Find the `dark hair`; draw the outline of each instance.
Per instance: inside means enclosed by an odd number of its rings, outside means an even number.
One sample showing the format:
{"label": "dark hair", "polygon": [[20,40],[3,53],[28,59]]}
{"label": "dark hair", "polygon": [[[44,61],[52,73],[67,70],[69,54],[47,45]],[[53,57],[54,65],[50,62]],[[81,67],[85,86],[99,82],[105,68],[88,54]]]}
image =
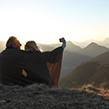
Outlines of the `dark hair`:
{"label": "dark hair", "polygon": [[15,44],[15,40],[17,40],[17,37],[13,36],[10,36],[6,43],[6,47],[9,47],[13,45],[11,44]]}

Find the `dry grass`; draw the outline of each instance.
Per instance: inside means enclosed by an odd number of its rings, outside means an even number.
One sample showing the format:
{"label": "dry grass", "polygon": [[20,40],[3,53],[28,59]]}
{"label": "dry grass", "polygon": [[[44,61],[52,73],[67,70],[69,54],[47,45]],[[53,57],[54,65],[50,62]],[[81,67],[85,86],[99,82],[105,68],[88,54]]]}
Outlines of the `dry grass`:
{"label": "dry grass", "polygon": [[31,85],[26,87],[16,86],[5,86],[1,84],[0,85],[0,109],[99,109],[109,109],[109,101],[108,97],[105,97],[107,93],[108,96],[109,91],[105,90],[97,89],[95,87],[89,86],[84,86],[78,89],[74,89],[68,90],[70,89],[60,87],[50,88],[47,86],[43,84],[38,85],[36,84]]}
{"label": "dry grass", "polygon": [[[70,90],[81,90],[82,91],[83,90],[89,92],[87,93],[92,93],[97,95],[100,96],[101,96],[106,99],[109,99],[109,89],[107,87],[106,89],[107,83],[103,83],[102,85],[101,83],[101,87],[97,87],[99,88],[92,86],[94,85],[88,84],[90,85],[83,85],[82,87],[78,88],[70,88]],[[103,85],[104,85],[104,86],[103,87]],[[104,89],[104,87],[105,87],[105,88]]]}

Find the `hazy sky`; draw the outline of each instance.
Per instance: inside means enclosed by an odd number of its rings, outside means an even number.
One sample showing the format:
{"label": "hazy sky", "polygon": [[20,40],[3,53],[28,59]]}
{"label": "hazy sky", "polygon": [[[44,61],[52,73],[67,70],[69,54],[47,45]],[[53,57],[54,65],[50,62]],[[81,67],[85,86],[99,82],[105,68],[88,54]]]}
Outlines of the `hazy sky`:
{"label": "hazy sky", "polygon": [[9,36],[13,35],[17,37],[21,42],[29,40],[34,40],[39,43],[52,42],[59,41],[57,40],[61,37],[65,37],[67,41],[68,40],[81,41],[92,39],[99,40],[103,40],[108,37],[109,37],[109,0],[0,0],[0,40],[7,40]]}

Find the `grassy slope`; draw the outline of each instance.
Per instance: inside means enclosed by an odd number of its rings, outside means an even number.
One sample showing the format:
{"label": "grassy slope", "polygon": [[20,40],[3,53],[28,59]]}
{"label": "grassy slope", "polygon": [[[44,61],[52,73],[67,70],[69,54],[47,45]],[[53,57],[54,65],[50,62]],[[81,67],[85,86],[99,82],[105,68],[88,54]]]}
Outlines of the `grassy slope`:
{"label": "grassy slope", "polygon": [[76,67],[68,76],[60,80],[59,84],[60,86],[71,87],[73,86],[74,87],[80,86],[86,84],[93,83],[93,85],[97,86],[101,86],[99,85],[106,83],[104,84],[108,84],[103,86],[106,87],[106,85],[108,89],[109,87],[109,58],[108,60],[109,56],[109,51],[108,51],[104,53],[100,55],[99,55],[91,60],[92,61],[85,62]]}
{"label": "grassy slope", "polygon": [[[101,94],[99,90],[97,93],[95,88],[90,88],[91,92],[93,89],[93,93],[92,91],[91,93],[85,90],[89,88],[85,88],[84,86],[83,91],[81,87],[81,89],[72,89],[70,90],[66,88],[60,88],[62,87],[56,88],[50,88],[42,84],[39,85],[35,84],[26,87],[14,86],[5,86],[1,84],[0,85],[0,109],[80,109],[78,108],[85,109],[93,109],[91,108],[108,109],[109,107],[109,102],[108,98],[106,98],[102,96],[104,94]],[[109,94],[109,92],[106,93]]]}
{"label": "grassy slope", "polygon": [[100,55],[99,55],[96,57],[91,60],[93,60],[105,63],[109,63],[109,51],[108,51],[104,53]]}
{"label": "grassy slope", "polygon": [[95,61],[88,61],[90,62],[85,62],[81,64],[77,67],[66,77],[60,80],[59,84],[60,86],[69,87],[76,87],[81,86],[85,84],[92,84],[92,82],[94,86],[98,87],[103,83],[105,82],[106,84],[108,83],[109,85],[109,66],[108,62],[106,65],[106,63],[102,63]]}

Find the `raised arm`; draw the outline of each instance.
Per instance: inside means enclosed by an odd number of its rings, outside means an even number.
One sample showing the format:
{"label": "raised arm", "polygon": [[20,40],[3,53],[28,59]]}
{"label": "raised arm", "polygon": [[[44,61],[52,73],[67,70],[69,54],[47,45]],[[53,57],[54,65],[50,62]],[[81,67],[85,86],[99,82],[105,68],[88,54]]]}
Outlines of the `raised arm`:
{"label": "raised arm", "polygon": [[62,44],[63,50],[66,46],[66,41],[63,37],[58,40],[64,44]]}

